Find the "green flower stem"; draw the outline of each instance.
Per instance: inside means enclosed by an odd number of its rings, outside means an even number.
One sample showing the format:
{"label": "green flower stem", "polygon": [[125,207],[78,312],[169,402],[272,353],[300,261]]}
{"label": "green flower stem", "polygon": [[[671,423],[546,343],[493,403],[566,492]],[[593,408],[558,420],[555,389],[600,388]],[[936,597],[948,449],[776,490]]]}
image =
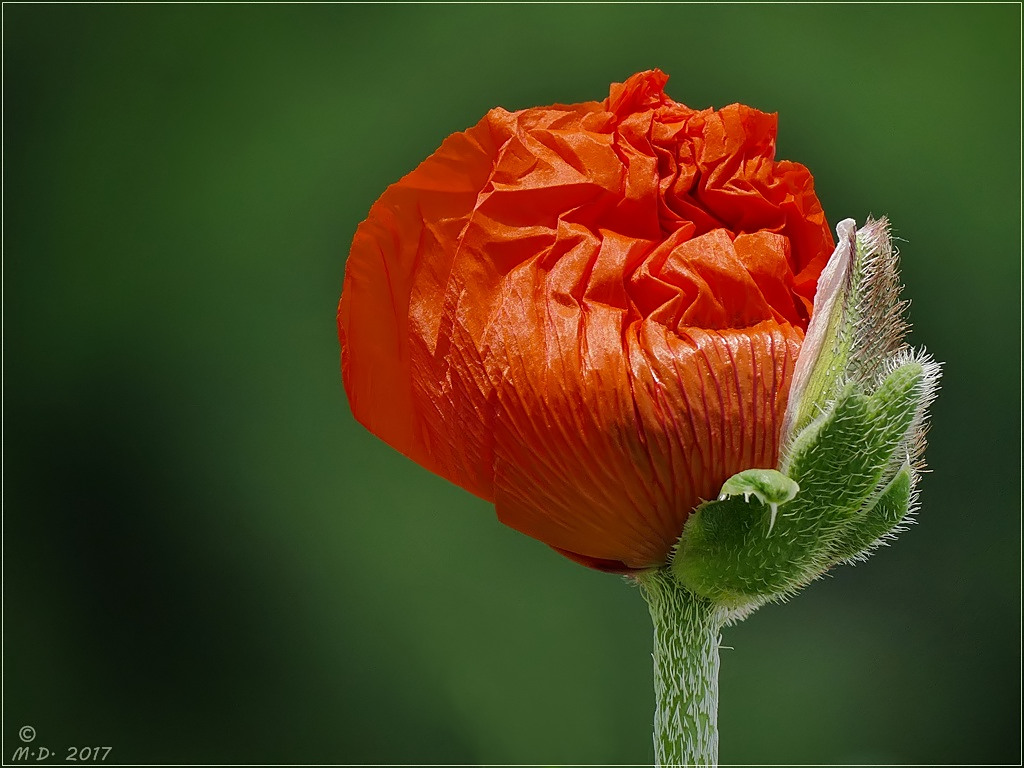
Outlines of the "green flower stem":
{"label": "green flower stem", "polygon": [[724,620],[722,612],[709,601],[683,588],[673,577],[670,569],[663,568],[643,573],[636,578],[648,604],[654,627],[654,680],[656,703],[654,726],[655,763],[659,766],[716,766],[718,757],[717,715],[720,631]]}

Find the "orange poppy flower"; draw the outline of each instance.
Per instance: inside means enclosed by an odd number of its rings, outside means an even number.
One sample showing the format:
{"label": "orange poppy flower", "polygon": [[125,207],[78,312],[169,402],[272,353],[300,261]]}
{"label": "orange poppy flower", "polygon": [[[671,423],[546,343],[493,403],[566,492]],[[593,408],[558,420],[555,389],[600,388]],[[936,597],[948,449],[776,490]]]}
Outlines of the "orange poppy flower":
{"label": "orange poppy flower", "polygon": [[353,413],[369,430],[420,464],[494,504],[500,520],[591,567],[622,572],[665,564],[691,510],[704,499],[714,498],[725,479],[746,468],[775,468],[790,381],[813,302],[816,281],[835,245],[806,167],[774,158],[776,117],[736,103],[721,110],[693,110],[665,96],[666,74],[654,69],[612,86],[607,100],[516,111],[493,109],[476,126],[451,136],[420,166],[384,192],[354,236],[338,313],[343,376]]}

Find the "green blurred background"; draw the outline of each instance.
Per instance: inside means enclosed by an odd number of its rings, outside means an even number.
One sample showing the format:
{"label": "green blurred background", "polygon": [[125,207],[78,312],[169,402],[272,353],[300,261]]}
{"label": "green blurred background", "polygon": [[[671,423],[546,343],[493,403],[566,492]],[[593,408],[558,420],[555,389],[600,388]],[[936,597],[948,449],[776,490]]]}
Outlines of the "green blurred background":
{"label": "green blurred background", "polygon": [[650,623],[639,594],[617,578],[581,568],[498,523],[489,505],[425,472],[362,430],[351,418],[340,381],[334,317],[349,240],[374,199],[454,131],[473,125],[491,106],[515,108],[604,98],[610,83],[656,65],[670,74],[669,95],[696,108],[739,101],[781,114],[778,156],[809,165],[830,220],[888,213],[901,238],[914,338],[945,362],[918,525],[864,567],[841,569],[788,604],[765,609],[725,634],[721,683],[721,759],[727,763],[1012,763],[1020,760],[1020,6],[304,6],[4,5],[4,758],[9,760],[25,723],[61,759],[69,746],[111,745],[110,762],[642,763],[651,761]]}

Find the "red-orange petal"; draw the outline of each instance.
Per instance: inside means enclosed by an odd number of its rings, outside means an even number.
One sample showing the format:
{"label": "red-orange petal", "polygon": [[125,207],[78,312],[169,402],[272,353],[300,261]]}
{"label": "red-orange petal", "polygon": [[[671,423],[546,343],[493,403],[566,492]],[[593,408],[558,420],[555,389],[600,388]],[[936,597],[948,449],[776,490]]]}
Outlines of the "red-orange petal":
{"label": "red-orange petal", "polygon": [[499,519],[591,567],[621,571],[663,563],[692,508],[742,468],[774,466],[789,384],[818,274],[833,245],[809,174],[801,165],[774,162],[775,117],[741,106],[696,112],[665,97],[662,72],[642,73],[613,88],[607,101],[509,112],[494,109],[473,129],[450,137],[435,154],[381,196],[355,234],[338,314],[345,384],[354,414],[367,428],[421,464],[495,504]]}

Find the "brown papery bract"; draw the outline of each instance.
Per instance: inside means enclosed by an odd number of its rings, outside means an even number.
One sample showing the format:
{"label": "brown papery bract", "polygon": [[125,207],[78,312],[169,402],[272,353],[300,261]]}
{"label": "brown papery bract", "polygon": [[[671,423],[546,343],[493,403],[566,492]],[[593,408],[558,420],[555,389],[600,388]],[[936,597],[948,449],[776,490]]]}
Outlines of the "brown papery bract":
{"label": "brown papery bract", "polygon": [[774,158],[776,117],[742,105],[696,112],[664,95],[666,75],[654,69],[612,86],[607,100],[518,111],[492,110],[473,128],[450,136],[437,151],[380,197],[354,236],[338,313],[344,382],[354,414],[370,431],[427,468],[495,504],[500,520],[589,566],[618,572],[664,564],[694,506],[716,494],[726,478],[746,468],[775,468],[792,372],[811,310],[817,279],[835,245],[806,167]]}

